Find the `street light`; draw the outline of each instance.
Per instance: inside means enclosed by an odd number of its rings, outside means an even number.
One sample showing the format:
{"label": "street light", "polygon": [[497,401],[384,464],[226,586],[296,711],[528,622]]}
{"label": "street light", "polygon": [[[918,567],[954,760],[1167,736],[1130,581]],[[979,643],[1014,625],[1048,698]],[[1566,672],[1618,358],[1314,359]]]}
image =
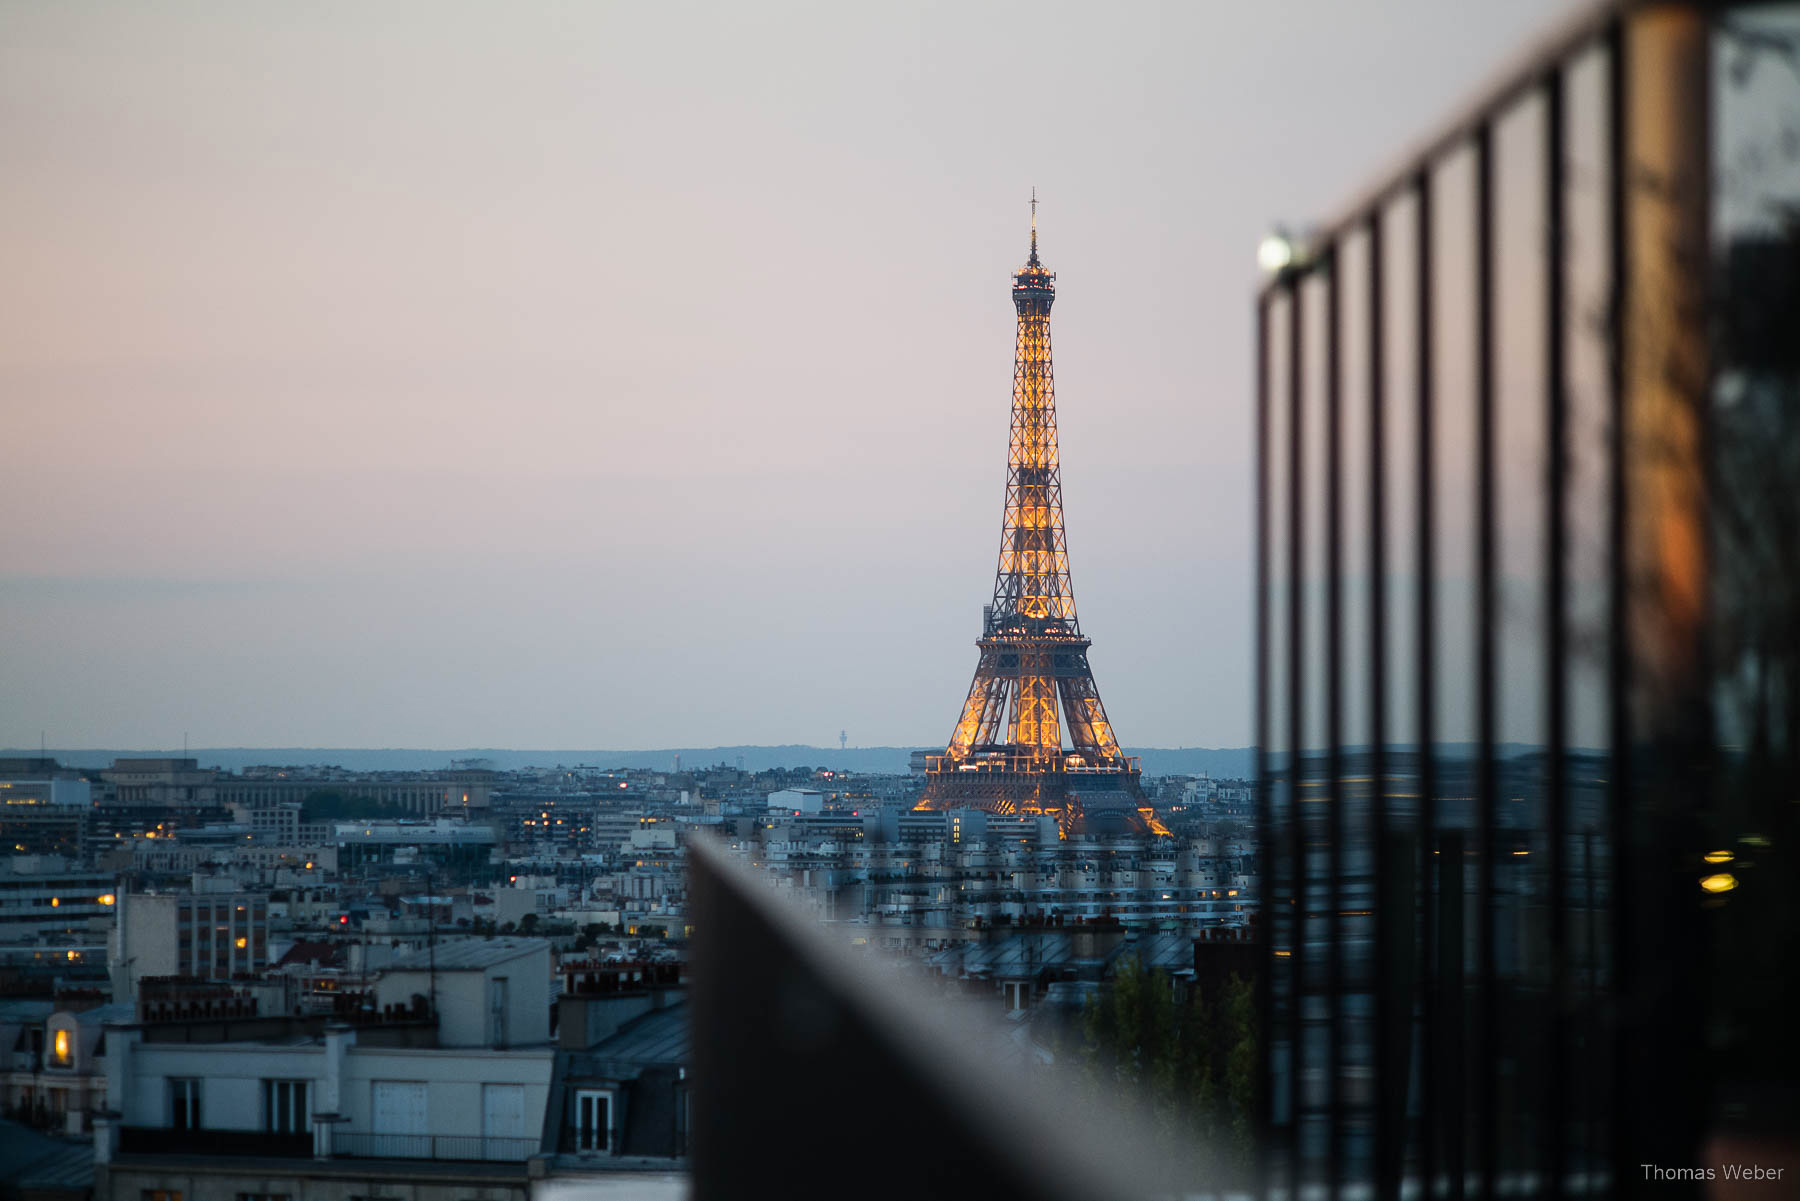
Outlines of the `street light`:
{"label": "street light", "polygon": [[1264,236],[1257,248],[1257,259],[1259,267],[1266,275],[1275,276],[1293,265],[1297,256],[1295,242],[1284,230],[1277,228]]}

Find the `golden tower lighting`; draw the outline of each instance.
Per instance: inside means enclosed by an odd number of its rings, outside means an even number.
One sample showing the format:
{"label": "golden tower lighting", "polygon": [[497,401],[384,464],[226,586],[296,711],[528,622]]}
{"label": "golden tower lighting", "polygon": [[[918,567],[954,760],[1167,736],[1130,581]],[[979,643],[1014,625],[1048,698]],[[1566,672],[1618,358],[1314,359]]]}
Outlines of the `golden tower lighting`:
{"label": "golden tower lighting", "polygon": [[[979,808],[1002,814],[1027,813],[1056,815],[1064,833],[1080,828],[1144,829],[1138,764],[1122,753],[1093,680],[1073,594],[1063,520],[1049,315],[1055,296],[1054,278],[1039,259],[1034,195],[1029,258],[1013,278],[1012,294],[1017,320],[1008,475],[1000,552],[991,603],[985,608],[976,673],[945,753],[929,757],[926,789],[919,809]],[[1063,745],[1065,722],[1071,746]]]}

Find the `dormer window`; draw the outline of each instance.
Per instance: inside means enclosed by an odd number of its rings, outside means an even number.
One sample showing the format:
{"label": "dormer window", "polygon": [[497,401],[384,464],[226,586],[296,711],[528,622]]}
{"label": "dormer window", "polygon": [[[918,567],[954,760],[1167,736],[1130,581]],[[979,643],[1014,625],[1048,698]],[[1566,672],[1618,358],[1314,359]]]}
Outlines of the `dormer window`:
{"label": "dormer window", "polygon": [[573,1131],[576,1152],[585,1153],[608,1152],[612,1150],[611,1139],[613,1094],[609,1091],[582,1089],[575,1092]]}

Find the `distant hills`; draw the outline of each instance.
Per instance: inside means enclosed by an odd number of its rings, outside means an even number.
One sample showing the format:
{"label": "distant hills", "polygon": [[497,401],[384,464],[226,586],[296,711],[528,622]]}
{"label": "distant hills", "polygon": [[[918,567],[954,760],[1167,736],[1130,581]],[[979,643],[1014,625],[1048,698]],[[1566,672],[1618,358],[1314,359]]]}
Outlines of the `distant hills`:
{"label": "distant hills", "polygon": [[[250,765],[335,766],[357,771],[409,771],[447,769],[452,761],[485,760],[496,769],[576,767],[673,769],[677,755],[684,769],[726,764],[754,771],[803,766],[864,772],[905,773],[909,767],[912,747],[854,747],[843,749],[790,744],[637,750],[464,748],[460,749],[373,748],[229,748],[195,747],[184,753],[202,764],[236,771]],[[1220,778],[1244,778],[1252,772],[1252,748],[1147,748],[1127,750],[1140,757],[1145,775],[1195,774],[1205,772]],[[104,768],[119,756],[182,756],[179,750],[51,749],[50,755],[68,766]],[[36,756],[36,747],[0,749],[0,756]]]}

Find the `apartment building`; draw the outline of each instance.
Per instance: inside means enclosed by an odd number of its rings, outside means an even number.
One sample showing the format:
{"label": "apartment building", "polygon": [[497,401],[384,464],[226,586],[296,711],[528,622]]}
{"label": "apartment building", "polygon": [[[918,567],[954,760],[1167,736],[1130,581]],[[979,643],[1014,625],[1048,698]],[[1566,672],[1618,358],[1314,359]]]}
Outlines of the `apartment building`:
{"label": "apartment building", "polygon": [[222,981],[261,972],[268,964],[268,898],[262,893],[232,892],[208,893],[120,893],[117,897],[118,920],[108,953],[116,1000],[135,1000],[139,981],[146,977],[180,976]]}
{"label": "apartment building", "polygon": [[202,1023],[129,1021],[107,1025],[106,1086],[114,1111],[95,1125],[95,1201],[139,1201],[155,1193],[188,1201],[238,1201],[245,1196],[339,1200],[402,1195],[417,1201],[527,1201],[544,1182],[598,1172],[671,1169],[686,1152],[686,1028],[679,969],[671,965],[580,963],[567,968],[557,1038],[552,1042],[549,1001],[552,990],[549,945],[539,939],[475,940],[397,959],[377,977],[366,1007],[343,1005],[333,1019],[215,1019]]}

